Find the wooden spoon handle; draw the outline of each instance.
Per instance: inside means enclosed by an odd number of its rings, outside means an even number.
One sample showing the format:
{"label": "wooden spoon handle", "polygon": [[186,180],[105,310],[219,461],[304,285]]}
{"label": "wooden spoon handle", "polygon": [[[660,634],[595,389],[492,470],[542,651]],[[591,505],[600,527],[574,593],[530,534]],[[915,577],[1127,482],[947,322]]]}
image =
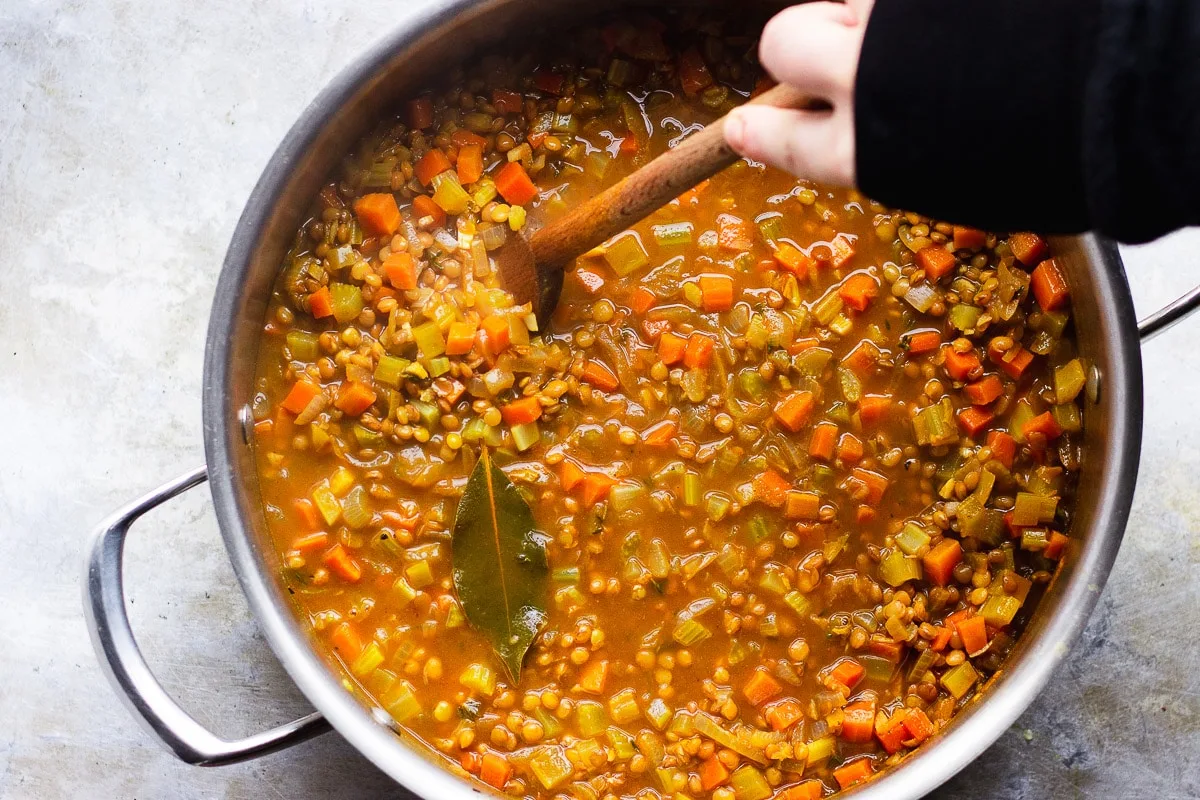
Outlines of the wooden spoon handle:
{"label": "wooden spoon handle", "polygon": [[[530,244],[537,265],[544,267],[562,267],[573,258],[593,248],[636,223],[684,192],[733,164],[740,157],[724,142],[724,115],[606,190],[576,206],[568,213],[533,234]],[[791,86],[779,84],[748,102],[788,108],[811,107],[812,99]]]}

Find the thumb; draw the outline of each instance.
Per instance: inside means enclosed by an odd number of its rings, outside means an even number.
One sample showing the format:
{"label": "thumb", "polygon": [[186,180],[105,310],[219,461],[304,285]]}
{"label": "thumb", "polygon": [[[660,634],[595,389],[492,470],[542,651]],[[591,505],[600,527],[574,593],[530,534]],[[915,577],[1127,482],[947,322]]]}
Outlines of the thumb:
{"label": "thumb", "polygon": [[815,181],[853,187],[855,161],[853,127],[848,111],[836,108],[832,111],[814,111],[786,109],[767,106],[747,105],[732,109],[724,126],[727,143],[738,153],[748,158],[775,166],[793,174]]}

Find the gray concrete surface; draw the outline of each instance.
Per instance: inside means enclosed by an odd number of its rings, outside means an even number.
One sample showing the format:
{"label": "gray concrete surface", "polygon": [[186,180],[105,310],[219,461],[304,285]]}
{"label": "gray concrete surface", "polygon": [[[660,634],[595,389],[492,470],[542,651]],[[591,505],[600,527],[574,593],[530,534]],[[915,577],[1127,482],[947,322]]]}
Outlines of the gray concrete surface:
{"label": "gray concrete surface", "polygon": [[[355,798],[401,796],[397,789],[335,734],[257,762],[215,770],[183,767],[135,726],[101,677],[82,622],[79,584],[82,546],[88,529],[117,505],[202,461],[199,396],[205,323],[222,252],[254,180],[287,127],[317,89],[375,35],[423,0],[155,2],[151,0],[8,0],[0,5],[0,544],[0,799],[11,800],[74,798]],[[1200,320],[1182,326],[1147,347],[1145,445],[1136,504],[1120,558],[1084,639],[1048,690],[999,743],[939,794],[944,798],[1200,797],[1200,539]],[[196,490],[146,519],[131,538],[128,579],[135,629],[161,679],[202,722],[227,735],[246,734],[307,709],[258,634],[227,564],[205,490]],[[1200,279],[1200,232],[1125,251],[1138,308],[1145,314]]]}

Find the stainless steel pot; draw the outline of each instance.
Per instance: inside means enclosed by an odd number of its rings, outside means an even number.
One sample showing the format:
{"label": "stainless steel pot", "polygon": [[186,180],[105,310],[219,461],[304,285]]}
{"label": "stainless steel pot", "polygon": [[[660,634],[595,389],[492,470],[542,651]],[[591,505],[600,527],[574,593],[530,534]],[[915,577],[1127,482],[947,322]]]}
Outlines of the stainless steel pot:
{"label": "stainless steel pot", "polygon": [[[387,715],[345,691],[298,624],[280,579],[280,567],[264,520],[250,446],[249,410],[259,337],[273,280],[293,234],[321,181],[375,120],[379,109],[389,109],[444,67],[493,43],[546,30],[631,1],[595,0],[585,8],[569,0],[448,0],[414,16],[338,76],[303,113],[266,167],[237,226],[219,280],[208,333],[203,400],[207,465],[163,486],[112,515],[97,528],[89,551],[85,583],[85,612],[100,662],[135,716],[179,758],[196,765],[218,765],[254,758],[334,728],[385,772],[421,796],[443,800],[474,797],[479,790],[442,769],[408,744]],[[1080,353],[1092,365],[1085,410],[1085,463],[1066,563],[1004,669],[993,678],[990,686],[941,733],[896,768],[850,794],[864,798],[917,798],[950,778],[999,737],[1036,696],[1083,629],[1116,556],[1130,510],[1140,450],[1142,398],[1140,343],[1200,307],[1200,287],[1138,326],[1119,255],[1113,244],[1087,236],[1053,243],[1070,277]],[[228,553],[250,604],[275,654],[319,713],[241,741],[225,741],[198,725],[159,685],[140,654],[125,612],[121,555],[130,524],[148,510],[207,479]]]}

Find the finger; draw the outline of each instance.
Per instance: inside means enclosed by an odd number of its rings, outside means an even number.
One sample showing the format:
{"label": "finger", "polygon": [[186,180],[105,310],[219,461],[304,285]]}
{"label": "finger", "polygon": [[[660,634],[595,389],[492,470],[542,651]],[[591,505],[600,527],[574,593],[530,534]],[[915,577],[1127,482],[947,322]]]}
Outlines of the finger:
{"label": "finger", "polygon": [[851,11],[855,19],[853,24],[864,25],[869,17],[872,8],[874,4],[874,0],[845,0],[847,8]]}
{"label": "finger", "polygon": [[849,91],[853,81],[862,34],[853,27],[853,12],[841,3],[817,2],[788,8],[773,17],[764,28],[759,47],[760,62],[776,80],[794,85],[803,91],[822,96]]}
{"label": "finger", "polygon": [[743,156],[775,166],[796,175],[822,182],[851,186],[854,180],[854,150],[853,127],[846,112],[816,112],[761,106],[742,106],[731,111],[725,124],[726,139],[732,148]]}

